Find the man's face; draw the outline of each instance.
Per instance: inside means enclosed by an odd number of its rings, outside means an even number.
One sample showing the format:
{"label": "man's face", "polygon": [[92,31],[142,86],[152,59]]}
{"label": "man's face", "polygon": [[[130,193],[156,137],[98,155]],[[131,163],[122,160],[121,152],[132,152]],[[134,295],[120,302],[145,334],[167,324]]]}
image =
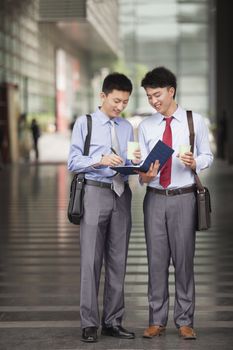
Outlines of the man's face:
{"label": "man's face", "polygon": [[113,91],[106,95],[103,91],[101,94],[102,104],[101,109],[105,114],[112,118],[115,117],[119,116],[120,113],[125,109],[127,105],[129,100],[130,94],[129,92],[117,90],[113,90]]}
{"label": "man's face", "polygon": [[152,88],[149,87],[145,88],[148,99],[149,104],[158,112],[165,116],[169,116],[169,111],[174,102],[173,96],[175,91],[173,87],[156,88]]}

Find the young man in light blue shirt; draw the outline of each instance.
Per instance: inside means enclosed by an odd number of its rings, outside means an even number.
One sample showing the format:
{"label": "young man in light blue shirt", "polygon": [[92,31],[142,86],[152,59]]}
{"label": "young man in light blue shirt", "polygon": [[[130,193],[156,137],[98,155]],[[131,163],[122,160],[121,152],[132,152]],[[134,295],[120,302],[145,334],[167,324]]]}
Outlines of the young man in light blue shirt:
{"label": "young man in light blue shirt", "polygon": [[163,140],[176,151],[157,176],[157,164],[151,167],[148,173],[140,173],[140,181],[147,184],[147,190],[144,200],[144,216],[149,272],[148,298],[149,302],[149,326],[144,332],[144,338],[150,338],[160,335],[164,332],[168,320],[169,302],[168,282],[169,268],[171,257],[175,270],[175,290],[174,321],[180,336],[185,339],[195,339],[196,335],[193,329],[193,323],[195,302],[194,267],[196,212],[195,182],[193,169],[197,173],[210,166],[213,160],[213,156],[210,149],[208,137],[208,130],[203,119],[199,114],[193,113],[193,118],[195,135],[194,152],[188,151],[183,154],[179,154],[180,146],[190,146],[189,130],[186,111],[175,102],[176,88],[176,77],[172,72],[163,67],[158,67],[147,73],[142,81],[142,85],[146,92],[149,103],[157,112],[140,123],[139,130],[139,141],[143,159],[149,153],[159,139]]}
{"label": "young man in light blue shirt", "polygon": [[[84,143],[87,133],[87,124],[86,115],[78,118],[73,128],[71,145],[68,163],[69,170],[75,172],[85,172],[84,214],[80,224],[80,246],[81,268],[80,303],[80,313],[82,332],[82,342],[97,342],[97,330],[100,324],[98,302],[99,283],[103,259],[105,264],[105,277],[102,322],[102,335],[111,336],[126,339],[133,339],[135,335],[121,326],[125,308],[124,303],[124,282],[129,239],[131,228],[131,193],[127,176],[118,175],[109,167],[127,163],[127,142],[133,140],[133,129],[130,123],[119,116],[127,106],[132,89],[131,81],[124,74],[112,73],[104,79],[101,95],[101,106],[92,115],[92,129],[89,156],[83,156]],[[136,151],[134,163],[140,162],[140,151]],[[114,187],[117,179],[118,187]]]}

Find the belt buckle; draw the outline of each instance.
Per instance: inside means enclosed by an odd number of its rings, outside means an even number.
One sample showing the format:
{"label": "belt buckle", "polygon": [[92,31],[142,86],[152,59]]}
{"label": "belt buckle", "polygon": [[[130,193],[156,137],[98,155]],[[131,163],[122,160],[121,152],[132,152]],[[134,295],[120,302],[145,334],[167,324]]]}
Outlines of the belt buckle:
{"label": "belt buckle", "polygon": [[174,190],[172,189],[166,189],[165,192],[166,196],[174,196],[172,195],[176,194]]}

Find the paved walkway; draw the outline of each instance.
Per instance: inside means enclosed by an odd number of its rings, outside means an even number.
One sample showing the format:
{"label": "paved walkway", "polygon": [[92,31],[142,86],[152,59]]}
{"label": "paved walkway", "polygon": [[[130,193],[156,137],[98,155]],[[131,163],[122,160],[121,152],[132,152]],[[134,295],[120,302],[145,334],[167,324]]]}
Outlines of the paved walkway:
{"label": "paved walkway", "polygon": [[[196,277],[196,328],[199,338],[195,341],[185,341],[178,338],[172,319],[172,313],[174,293],[174,279],[171,266],[170,285],[171,304],[168,328],[165,336],[147,341],[141,337],[144,328],[148,323],[147,282],[147,265],[143,227],[142,202],[145,189],[139,187],[135,177],[131,177],[131,186],[133,190],[133,226],[130,244],[125,290],[126,294],[126,315],[124,325],[136,332],[137,338],[132,341],[118,340],[100,336],[99,343],[92,345],[87,345],[80,342],[79,315],[79,236],[78,227],[72,225],[67,221],[66,214],[70,176],[67,172],[65,165],[24,165],[7,167],[0,171],[0,350],[33,350],[118,349],[162,349],[201,350],[205,349],[216,350],[232,349],[233,337],[233,219],[232,211],[233,189],[233,168],[217,160],[211,170],[206,171],[203,179],[212,192],[213,224],[211,231],[197,233],[195,265]],[[101,306],[103,284],[101,282],[100,295]]]}

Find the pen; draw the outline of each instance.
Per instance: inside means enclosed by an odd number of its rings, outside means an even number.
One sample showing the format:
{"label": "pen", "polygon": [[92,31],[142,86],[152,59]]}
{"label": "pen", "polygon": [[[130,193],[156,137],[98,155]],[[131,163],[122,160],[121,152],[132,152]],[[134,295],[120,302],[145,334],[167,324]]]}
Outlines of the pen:
{"label": "pen", "polygon": [[114,148],[110,147],[112,148],[110,148],[112,152],[116,155],[118,155],[116,151],[115,152]]}

